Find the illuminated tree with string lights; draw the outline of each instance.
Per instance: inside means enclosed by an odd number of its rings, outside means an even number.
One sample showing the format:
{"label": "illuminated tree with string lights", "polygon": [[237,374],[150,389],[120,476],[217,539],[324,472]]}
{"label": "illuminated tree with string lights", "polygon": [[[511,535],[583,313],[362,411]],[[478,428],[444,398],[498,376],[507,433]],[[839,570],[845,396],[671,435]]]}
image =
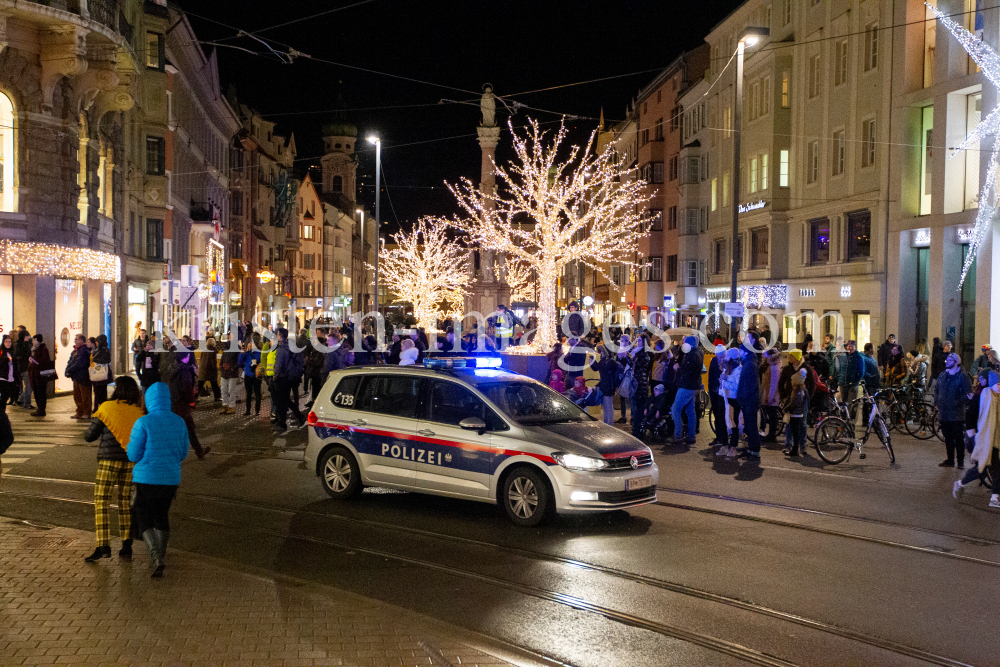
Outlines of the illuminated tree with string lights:
{"label": "illuminated tree with string lights", "polygon": [[646,183],[630,177],[631,171],[614,151],[607,150],[600,154],[593,151],[596,133],[592,134],[588,143],[561,150],[567,131],[562,124],[550,141],[533,120],[524,137],[518,135],[508,121],[515,151],[515,159],[506,167],[494,166],[499,182],[495,192],[481,192],[466,178],[450,189],[467,215],[450,223],[467,234],[472,245],[506,254],[509,262],[522,262],[537,272],[539,293],[538,328],[530,351],[547,351],[556,341],[556,284],[565,264],[579,262],[597,271],[617,287],[605,268],[612,264],[633,265],[638,257],[637,240],[645,235],[645,206],[650,197],[642,192]]}
{"label": "illuminated tree with string lights", "polygon": [[520,258],[509,258],[502,269],[498,269],[497,274],[502,273],[504,278],[510,289],[512,302],[532,301],[535,295],[536,283],[532,266]]}
{"label": "illuminated tree with string lights", "polygon": [[433,330],[441,313],[441,303],[462,303],[469,281],[466,266],[467,249],[447,237],[448,226],[427,218],[421,218],[409,233],[402,231],[391,237],[397,247],[389,249],[383,248],[380,254],[380,277],[384,283],[396,296],[396,301],[412,303],[418,326]]}

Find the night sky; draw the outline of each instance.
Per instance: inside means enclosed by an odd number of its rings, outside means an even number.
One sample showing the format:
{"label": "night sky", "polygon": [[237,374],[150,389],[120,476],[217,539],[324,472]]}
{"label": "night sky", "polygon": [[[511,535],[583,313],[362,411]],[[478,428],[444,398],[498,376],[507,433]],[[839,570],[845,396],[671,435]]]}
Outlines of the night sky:
{"label": "night sky", "polygon": [[[422,215],[456,213],[454,198],[442,185],[466,175],[478,183],[480,152],[475,135],[483,83],[492,83],[496,94],[535,109],[520,109],[513,118],[516,127],[532,117],[553,128],[565,113],[575,141],[586,141],[603,107],[607,122],[621,120],[635,94],[681,53],[700,44],[711,28],[741,3],[736,0],[621,0],[617,2],[521,0],[514,1],[456,0],[405,2],[398,0],[304,0],[281,2],[270,0],[187,0],[175,4],[186,11],[200,41],[219,41],[218,54],[222,89],[234,85],[239,99],[278,124],[278,133],[295,133],[298,155],[297,172],[317,164],[322,151],[321,127],[340,107],[362,136],[373,131],[382,138],[383,187],[382,218],[389,231]],[[374,149],[359,141],[361,201],[374,206]],[[287,53],[289,46],[307,55],[285,65],[260,42],[247,36],[236,38],[237,29],[257,34],[273,48]],[[496,158],[502,162],[511,152],[503,133]],[[509,113],[497,104],[497,123],[505,127]],[[605,77],[616,77],[581,85],[565,85]],[[471,104],[440,103],[442,98]]]}

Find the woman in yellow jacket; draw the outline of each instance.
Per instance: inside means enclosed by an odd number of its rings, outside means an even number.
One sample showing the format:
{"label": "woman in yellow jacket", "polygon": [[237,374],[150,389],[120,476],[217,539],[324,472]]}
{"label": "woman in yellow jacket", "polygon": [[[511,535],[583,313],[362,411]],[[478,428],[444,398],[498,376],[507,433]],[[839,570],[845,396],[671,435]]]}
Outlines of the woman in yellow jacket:
{"label": "woman in yellow jacket", "polygon": [[271,395],[270,420],[274,422],[276,415],[275,403],[273,392],[273,384],[274,368],[277,352],[277,344],[272,344],[272,340],[267,340],[261,352],[261,366],[263,370],[264,377],[263,378],[268,387],[268,390]]}

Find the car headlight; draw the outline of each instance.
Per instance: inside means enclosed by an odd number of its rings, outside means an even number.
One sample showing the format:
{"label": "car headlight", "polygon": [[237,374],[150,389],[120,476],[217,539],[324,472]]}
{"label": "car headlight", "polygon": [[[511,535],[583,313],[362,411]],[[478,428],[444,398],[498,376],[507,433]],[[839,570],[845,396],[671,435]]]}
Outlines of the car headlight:
{"label": "car headlight", "polygon": [[551,456],[561,465],[570,470],[596,471],[607,467],[607,462],[603,459],[583,456],[567,453],[555,453]]}

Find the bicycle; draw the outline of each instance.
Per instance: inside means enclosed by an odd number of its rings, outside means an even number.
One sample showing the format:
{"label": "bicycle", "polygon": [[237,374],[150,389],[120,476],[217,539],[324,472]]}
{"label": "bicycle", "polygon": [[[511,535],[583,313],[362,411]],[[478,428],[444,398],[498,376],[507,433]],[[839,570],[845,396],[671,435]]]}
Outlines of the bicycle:
{"label": "bicycle", "polygon": [[[905,427],[905,415],[907,399],[905,389],[901,387],[887,387],[876,392],[876,399],[879,403],[879,410],[885,420],[889,430],[893,430],[902,431]],[[899,398],[902,393],[903,399]]]}
{"label": "bicycle", "polygon": [[864,435],[860,441],[855,441],[855,428],[853,420],[848,421],[840,417],[829,417],[817,428],[816,445],[817,452],[821,459],[830,464],[839,464],[848,458],[853,450],[858,450],[860,459],[865,459],[866,455],[862,450],[873,430],[889,454],[891,465],[896,462],[887,425],[879,410],[877,397],[866,395],[851,402],[852,407],[858,403],[870,406],[871,410],[866,426]]}
{"label": "bicycle", "polygon": [[921,440],[926,440],[934,437],[937,430],[937,409],[926,402],[915,400],[910,403],[905,414],[904,421],[905,429],[909,435]]}

